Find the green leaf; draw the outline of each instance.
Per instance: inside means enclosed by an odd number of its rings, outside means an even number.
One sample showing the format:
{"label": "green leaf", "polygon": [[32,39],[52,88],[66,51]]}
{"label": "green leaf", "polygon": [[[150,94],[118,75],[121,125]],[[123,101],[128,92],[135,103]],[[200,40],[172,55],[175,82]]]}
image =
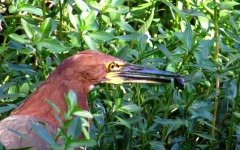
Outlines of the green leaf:
{"label": "green leaf", "polygon": [[192,31],[191,26],[192,25],[188,24],[184,32],[183,33],[184,37],[183,41],[184,39],[184,44],[186,44],[187,48],[190,50],[192,47],[193,34]]}
{"label": "green leaf", "polygon": [[89,5],[99,11],[102,11],[102,7],[104,6],[100,5],[101,4],[96,1],[91,1],[90,0]]}
{"label": "green leaf", "polygon": [[72,12],[73,10],[71,9],[73,8],[68,5],[68,13],[69,19],[71,23],[78,32],[80,29],[81,24],[79,19],[80,19],[79,15],[73,15]]}
{"label": "green leaf", "polygon": [[39,137],[40,137],[50,145],[52,146],[50,147],[56,147],[57,145],[53,138],[51,136],[46,129],[44,129],[41,125],[33,123],[31,123],[31,126],[32,128]]}
{"label": "green leaf", "polygon": [[[0,99],[6,99],[11,100],[15,100],[17,98],[23,97],[27,96],[21,93],[18,94],[0,94]],[[5,107],[5,109],[6,109],[6,108]]]}
{"label": "green leaf", "polygon": [[89,26],[93,24],[96,17],[95,12],[96,11],[91,11],[84,19],[86,25]]}
{"label": "green leaf", "polygon": [[24,83],[20,88],[20,93],[24,93],[26,95],[30,94],[29,93],[29,84],[28,83]]}
{"label": "green leaf", "polygon": [[80,10],[84,12],[85,11],[91,10],[90,9],[86,3],[84,1],[80,0],[74,0],[79,9],[82,9]]}
{"label": "green leaf", "polygon": [[33,70],[31,66],[24,64],[17,65],[11,64],[7,64],[6,67],[8,67],[9,70],[21,71],[22,73],[30,75],[36,75],[37,73]]}
{"label": "green leaf", "polygon": [[125,120],[117,116],[116,117],[120,122],[121,123],[117,123],[115,124],[120,124],[125,126],[130,129],[131,129],[131,127],[129,123],[130,122],[128,122]]}
{"label": "green leaf", "polygon": [[[216,71],[216,67],[215,66],[213,66],[210,64],[210,65],[206,65],[206,64],[195,64],[195,65],[189,65],[189,66],[193,66],[197,68],[202,68],[202,69],[205,69],[212,72]],[[211,65],[211,66],[210,65]]]}
{"label": "green leaf", "polygon": [[4,52],[6,50],[6,46],[0,46],[0,54]]}
{"label": "green leaf", "polygon": [[139,33],[143,33],[147,32],[152,22],[154,15],[155,7],[154,9],[153,7],[150,15],[146,22],[145,22],[137,32]]}
{"label": "green leaf", "polygon": [[130,112],[135,112],[143,110],[142,109],[142,108],[136,105],[124,105],[126,106],[122,106],[121,108],[129,111]]}
{"label": "green leaf", "polygon": [[58,106],[54,104],[51,100],[48,99],[46,100],[47,102],[57,113],[61,113],[61,111],[58,107]]}
{"label": "green leaf", "polygon": [[43,16],[43,14],[42,9],[37,8],[31,5],[24,4],[23,6],[22,4],[18,10],[19,11],[23,11],[28,12],[28,13],[37,15],[41,17]]}
{"label": "green leaf", "polygon": [[[7,106],[1,106],[0,109],[0,113],[3,113],[13,109],[17,107],[14,105],[9,105]],[[1,94],[0,93],[0,95],[1,95]]]}
{"label": "green leaf", "polygon": [[70,39],[71,45],[75,47],[81,47],[81,41],[79,35],[79,34],[71,32],[68,34],[68,36]]}
{"label": "green leaf", "polygon": [[47,51],[54,52],[56,53],[69,51],[71,48],[72,47],[66,47],[61,44],[63,43],[60,43],[53,39],[47,38],[49,39],[45,39],[41,41],[38,43],[37,42],[38,49],[40,49],[41,51],[42,47],[45,47]]}
{"label": "green leaf", "polygon": [[20,43],[23,44],[27,44],[32,43],[28,40],[27,40],[21,36],[17,35],[19,34],[12,33],[8,35],[10,36],[9,37],[15,41]]}
{"label": "green leaf", "polygon": [[21,23],[25,32],[30,39],[33,37],[33,33],[32,29],[29,24],[30,23],[28,23],[23,19],[21,17]]}
{"label": "green leaf", "polygon": [[112,0],[110,6],[117,7],[123,4],[124,0]]}
{"label": "green leaf", "polygon": [[175,121],[172,119],[165,119],[157,118],[153,120],[156,121],[154,122],[164,125],[171,125],[175,124]]}
{"label": "green leaf", "polygon": [[221,3],[220,4],[220,9],[228,9],[237,5],[240,5],[240,3],[233,1],[225,1]]}
{"label": "green leaf", "polygon": [[34,145],[35,143],[33,140],[24,134],[16,130],[14,130],[10,128],[8,128],[8,130],[16,134],[20,137],[32,144]]}
{"label": "green leaf", "polygon": [[128,53],[129,47],[130,49],[129,45],[127,45],[122,48],[121,49],[119,53],[118,52],[117,57],[122,59],[126,58],[126,57]]}
{"label": "green leaf", "polygon": [[[185,22],[189,22],[188,21],[185,16],[185,13],[180,10],[171,3],[167,1],[163,0],[165,1],[162,1],[163,3],[167,5],[170,9],[172,9],[179,15],[180,15]],[[174,19],[175,19],[175,18],[174,17]]]}
{"label": "green leaf", "polygon": [[137,33],[133,34],[131,34],[119,36],[114,37],[121,40],[130,41],[138,38],[141,34]]}
{"label": "green leaf", "polygon": [[208,140],[215,141],[217,141],[215,138],[208,134],[196,133],[193,134],[197,135],[198,135],[198,136]]}
{"label": "green leaf", "polygon": [[105,41],[111,40],[115,37],[113,35],[107,32],[101,31],[97,31],[99,32],[93,32],[88,34],[90,37],[95,39]]}
{"label": "green leaf", "polygon": [[93,118],[92,114],[89,112],[85,110],[81,110],[73,112],[73,114],[80,117],[89,118]]}
{"label": "green leaf", "polygon": [[171,55],[169,51],[165,45],[161,44],[159,44],[158,47],[161,52],[171,61],[172,60]]}
{"label": "green leaf", "polygon": [[67,129],[67,133],[69,137],[70,135],[71,139],[75,139],[80,137],[82,130],[82,123],[80,118],[79,117],[75,117],[71,122]]}
{"label": "green leaf", "polygon": [[87,35],[83,35],[83,38],[84,40],[87,44],[90,49],[94,50],[98,49],[96,47],[96,43],[93,41],[91,37]]}
{"label": "green leaf", "polygon": [[72,90],[71,89],[68,93],[68,95],[67,95],[70,101],[68,102],[70,102],[69,105],[70,103],[69,110],[72,112],[75,107],[78,106],[77,101],[77,97],[76,93]]}
{"label": "green leaf", "polygon": [[[88,129],[85,127],[86,125],[83,124],[87,124],[85,123],[82,124],[84,125],[82,128],[82,132],[84,136],[86,139],[90,139],[90,134],[88,130],[89,128]],[[84,118],[81,118],[82,122],[84,119],[86,121]],[[91,125],[87,125],[87,128],[88,127]]]}
{"label": "green leaf", "polygon": [[190,9],[186,10],[183,10],[183,12],[184,12],[186,16],[198,16],[207,17],[203,14],[205,13],[203,13],[201,11]]}
{"label": "green leaf", "polygon": [[237,54],[233,55],[232,55],[231,59],[230,59],[225,67],[226,68],[230,67],[228,66],[230,65],[237,61],[239,61],[240,57],[240,53]]}
{"label": "green leaf", "polygon": [[214,126],[210,123],[209,124],[206,120],[205,122],[202,118],[200,119],[198,119],[198,121],[210,127],[215,129],[216,131],[220,132],[218,128]]}
{"label": "green leaf", "polygon": [[134,33],[136,32],[132,27],[132,26],[125,22],[116,22],[116,24],[117,24],[122,28],[127,31]]}
{"label": "green leaf", "polygon": [[93,147],[97,144],[96,141],[89,139],[79,139],[75,140],[71,140],[68,142],[68,146],[74,148],[84,146]]}
{"label": "green leaf", "polygon": [[153,3],[152,2],[148,2],[148,3],[141,4],[136,7],[134,7],[130,10],[133,11],[144,10],[149,7],[152,6]]}
{"label": "green leaf", "polygon": [[47,18],[47,20],[46,18],[40,27],[39,30],[40,30],[42,35],[40,39],[41,40],[45,38],[50,36],[52,28],[52,19],[51,18]]}
{"label": "green leaf", "polygon": [[[152,141],[150,142],[151,148],[151,150],[166,150],[164,146],[166,144],[163,142],[156,141]],[[171,150],[172,150],[172,149],[171,148]]]}
{"label": "green leaf", "polygon": [[236,112],[233,112],[233,113],[236,117],[240,118],[240,113]]}
{"label": "green leaf", "polygon": [[105,12],[113,13],[117,13],[122,14],[129,12],[129,7],[125,6],[121,6],[117,8],[109,8],[105,9]]}
{"label": "green leaf", "polygon": [[112,23],[110,18],[109,17],[105,15],[101,15],[102,19],[105,23],[110,24]]}
{"label": "green leaf", "polygon": [[17,12],[17,7],[14,5],[10,5],[9,8],[9,13],[13,13]]}

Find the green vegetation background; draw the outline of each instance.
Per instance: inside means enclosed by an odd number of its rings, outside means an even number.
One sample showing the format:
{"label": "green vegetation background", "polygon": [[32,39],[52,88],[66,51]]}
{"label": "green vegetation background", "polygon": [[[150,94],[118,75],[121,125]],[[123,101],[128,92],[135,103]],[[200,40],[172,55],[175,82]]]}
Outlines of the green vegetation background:
{"label": "green vegetation background", "polygon": [[[69,119],[67,124],[61,129],[68,128],[68,133],[58,133],[65,138],[65,145],[60,146],[63,150],[76,146],[86,146],[90,149],[203,149],[240,149],[240,144],[240,108],[240,16],[239,5],[237,1],[217,0],[139,0],[103,0],[99,1],[85,0],[1,0],[0,9],[0,115],[2,119],[8,116],[11,111],[22,103],[27,96],[33,92],[64,59],[80,51],[87,49],[97,50],[123,59],[131,63],[140,64],[147,67],[160,69],[182,74],[186,81],[185,90],[176,90],[172,84],[154,85],[145,84],[103,85],[96,86],[88,96],[91,113],[79,116],[84,117],[93,117],[91,132],[87,133],[84,129],[84,119]],[[74,94],[71,90],[65,99],[74,101]],[[83,131],[87,139],[77,140],[76,138]],[[55,146],[54,140],[49,140],[50,145]],[[52,139],[45,134],[45,140]],[[43,134],[39,127],[35,129]]]}

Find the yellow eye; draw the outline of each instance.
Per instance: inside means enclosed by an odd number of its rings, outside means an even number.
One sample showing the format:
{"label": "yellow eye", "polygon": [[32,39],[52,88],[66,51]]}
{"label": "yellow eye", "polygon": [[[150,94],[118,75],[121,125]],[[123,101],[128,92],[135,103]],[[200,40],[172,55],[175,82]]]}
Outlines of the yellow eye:
{"label": "yellow eye", "polygon": [[114,61],[113,63],[112,61],[109,65],[109,69],[112,70],[114,69],[115,65]]}
{"label": "yellow eye", "polygon": [[115,61],[113,62],[109,62],[107,66],[108,70],[111,71],[116,71],[121,69],[123,65],[123,63]]}

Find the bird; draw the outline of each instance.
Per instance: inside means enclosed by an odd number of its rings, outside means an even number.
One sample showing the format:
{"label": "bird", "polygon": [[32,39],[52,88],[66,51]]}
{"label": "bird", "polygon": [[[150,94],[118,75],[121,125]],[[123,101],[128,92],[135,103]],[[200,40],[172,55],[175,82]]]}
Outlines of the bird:
{"label": "bird", "polygon": [[[184,80],[181,75],[159,70],[152,69],[129,63],[123,60],[106,54],[95,50],[84,50],[68,58],[60,64],[36,90],[17,108],[6,118],[0,122],[0,142],[8,149],[12,149],[30,147],[33,149],[50,149],[49,145],[46,142],[36,135],[32,128],[31,123],[33,122],[37,124],[44,123],[44,127],[49,134],[54,135],[57,131],[60,125],[54,116],[56,112],[52,108],[46,101],[47,99],[52,101],[62,112],[67,112],[67,105],[64,97],[64,93],[68,93],[69,90],[73,90],[76,94],[77,98],[78,107],[84,110],[90,111],[87,100],[87,95],[93,86],[102,83],[118,84],[134,82],[139,83],[169,83],[173,80],[169,79],[173,77],[175,86],[180,89],[184,89]],[[14,130],[28,137],[33,143],[13,132]],[[64,116],[60,116],[60,120],[64,121]]]}

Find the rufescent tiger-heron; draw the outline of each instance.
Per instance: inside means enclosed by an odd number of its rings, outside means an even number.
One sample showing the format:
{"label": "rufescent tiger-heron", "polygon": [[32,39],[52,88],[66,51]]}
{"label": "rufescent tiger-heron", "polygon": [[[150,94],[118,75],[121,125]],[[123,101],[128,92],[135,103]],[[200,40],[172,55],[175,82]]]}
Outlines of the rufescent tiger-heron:
{"label": "rufescent tiger-heron", "polygon": [[[0,140],[2,144],[6,146],[7,149],[21,148],[28,147],[33,147],[33,149],[49,149],[49,147],[45,141],[39,137],[37,135],[32,129],[31,122],[39,123],[40,122],[44,122],[46,130],[50,133],[56,132],[59,125],[54,116],[54,111],[46,101],[48,99],[58,106],[62,113],[67,111],[66,102],[64,98],[64,93],[67,93],[71,89],[76,92],[78,105],[81,109],[88,110],[87,95],[92,86],[101,83],[107,83],[118,84],[131,82],[146,83],[161,83],[163,82],[168,83],[172,82],[170,78],[174,79],[174,83],[179,89],[183,89],[184,85],[184,80],[180,75],[158,70],[151,69],[128,63],[122,60],[106,54],[96,51],[86,50],[81,52],[80,52],[67,59],[57,67],[55,71],[51,73],[45,82],[33,93],[15,110],[11,114],[11,115],[0,122]],[[21,133],[34,141],[34,144],[15,133],[9,130],[10,129]],[[63,116],[59,117],[64,120]]]}

